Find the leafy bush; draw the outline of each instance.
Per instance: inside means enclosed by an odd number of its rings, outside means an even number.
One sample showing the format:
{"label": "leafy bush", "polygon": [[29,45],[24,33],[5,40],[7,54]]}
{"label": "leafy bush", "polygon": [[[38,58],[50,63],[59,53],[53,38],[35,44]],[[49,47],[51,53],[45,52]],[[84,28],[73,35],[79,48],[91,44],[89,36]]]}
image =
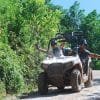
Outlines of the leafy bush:
{"label": "leafy bush", "polygon": [[97,61],[96,64],[95,70],[96,68],[96,70],[100,70],[100,61]]}
{"label": "leafy bush", "polygon": [[43,58],[41,54],[36,50],[35,49],[33,46],[29,48],[26,48],[21,56],[23,62],[25,63],[23,69],[22,68],[24,79],[25,77],[25,82],[29,84],[27,85],[32,85],[33,87],[33,83],[35,87],[37,83],[38,74],[40,73],[41,69],[40,67],[41,63],[41,59]]}
{"label": "leafy bush", "polygon": [[3,100],[3,98],[6,94],[5,87],[4,83],[1,81],[0,82],[0,100]]}
{"label": "leafy bush", "polygon": [[12,92],[16,92],[20,91],[22,87],[24,84],[24,80],[22,74],[23,76],[22,72],[21,67],[22,69],[21,64],[21,63],[20,59],[13,50],[11,50],[9,46],[4,44],[5,43],[0,43],[0,79],[4,82],[6,90],[6,92],[9,92],[7,93]]}

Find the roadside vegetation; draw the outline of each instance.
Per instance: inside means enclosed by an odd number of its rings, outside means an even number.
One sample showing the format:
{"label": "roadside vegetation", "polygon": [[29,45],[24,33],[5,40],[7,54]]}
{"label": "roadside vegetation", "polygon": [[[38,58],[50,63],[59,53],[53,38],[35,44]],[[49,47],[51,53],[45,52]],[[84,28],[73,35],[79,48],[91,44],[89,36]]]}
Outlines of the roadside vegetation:
{"label": "roadside vegetation", "polygon": [[[41,71],[40,67],[40,63],[43,58],[44,55],[40,52],[36,50],[35,45],[38,42],[42,48],[47,48],[48,40],[52,37],[58,32],[68,32],[75,31],[78,29],[84,32],[84,34],[87,39],[89,46],[89,50],[94,53],[100,54],[100,14],[98,14],[95,9],[91,12],[87,14],[85,13],[84,9],[82,10],[80,9],[80,5],[77,1],[68,9],[64,9],[60,6],[51,4],[50,1],[52,0],[0,0],[0,95],[4,96],[6,94],[22,93],[23,92],[34,91],[34,87],[35,89],[37,85],[37,79],[38,75]],[[100,69],[100,62],[99,60],[95,60],[93,61],[94,69]]]}

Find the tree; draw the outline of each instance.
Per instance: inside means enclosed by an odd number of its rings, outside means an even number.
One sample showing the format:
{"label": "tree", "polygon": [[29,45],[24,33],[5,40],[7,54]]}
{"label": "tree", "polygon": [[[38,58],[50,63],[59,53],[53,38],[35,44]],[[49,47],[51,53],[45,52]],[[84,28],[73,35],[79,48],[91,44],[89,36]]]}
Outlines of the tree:
{"label": "tree", "polygon": [[[21,84],[19,85],[18,83],[28,80],[34,80],[29,84],[36,84],[36,80],[40,69],[38,66],[40,66],[40,61],[42,58],[43,57],[41,53],[37,51],[34,45],[37,42],[41,43],[42,48],[43,47],[46,47],[50,38],[54,36],[58,30],[58,25],[60,21],[61,12],[57,9],[55,11],[49,8],[47,4],[46,5],[44,0],[7,0],[5,1],[1,0],[0,3],[0,42],[4,42],[4,46],[3,49],[5,50],[0,49],[2,60],[0,57],[0,64],[1,66],[2,62],[4,63],[1,68],[0,71],[4,71],[4,74],[8,73],[7,74],[9,77],[6,77],[6,81],[9,84],[11,83],[12,84],[7,86],[8,91],[9,90],[14,86],[14,84],[18,84],[19,86],[19,87],[16,85],[15,90],[16,92],[18,87],[18,89],[19,89]],[[7,73],[3,69],[4,64],[5,65],[7,69]],[[18,70],[19,66],[21,69],[21,74]],[[9,78],[13,78],[12,79],[11,82]],[[16,60],[17,59],[19,59],[20,57],[20,61]],[[15,59],[14,61],[14,63],[12,59]],[[4,57],[3,59],[3,55],[4,53]],[[7,48],[8,46],[9,48],[9,49]],[[18,80],[18,82],[15,81]],[[8,62],[11,61],[12,61],[12,62]],[[10,75],[8,75],[9,74],[10,72]],[[14,55],[13,53],[14,51]],[[0,75],[1,77],[1,73]]]}
{"label": "tree", "polygon": [[93,11],[86,16],[83,21],[81,27],[81,31],[82,29],[85,35],[85,38],[86,36],[89,42],[89,46],[93,52],[95,52],[99,53],[99,49],[100,47],[96,47],[100,45],[96,45],[96,44],[100,44],[99,41],[100,36],[99,38],[100,34],[100,28],[99,30],[100,24],[100,15],[99,17],[96,11],[97,10],[95,10]]}
{"label": "tree", "polygon": [[45,0],[45,4],[49,4],[51,1],[52,0]]}
{"label": "tree", "polygon": [[76,1],[68,10],[65,11],[67,12],[65,12],[63,17],[61,21],[61,27],[62,25],[67,32],[68,30],[71,31],[69,30],[74,31],[80,29],[80,26],[82,21],[84,17],[84,10],[80,10],[79,8],[80,4]]}

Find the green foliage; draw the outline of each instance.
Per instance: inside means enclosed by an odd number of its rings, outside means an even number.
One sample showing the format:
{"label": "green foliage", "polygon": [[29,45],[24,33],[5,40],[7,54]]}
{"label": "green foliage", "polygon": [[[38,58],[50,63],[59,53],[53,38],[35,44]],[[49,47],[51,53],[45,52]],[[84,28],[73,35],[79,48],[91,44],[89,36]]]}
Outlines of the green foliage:
{"label": "green foliage", "polygon": [[45,4],[49,4],[51,0],[45,0]]}
{"label": "green foliage", "polygon": [[[100,25],[100,17],[95,10],[92,12],[86,15],[84,14],[84,10],[80,10],[80,3],[76,2],[68,9],[64,9],[60,6],[56,6],[50,3],[51,0],[0,0],[0,77],[2,84],[3,82],[5,87],[6,92],[16,92],[20,91],[23,87],[24,83],[26,84],[24,85],[29,85],[31,87],[36,86],[37,82],[38,75],[41,71],[41,60],[43,59],[44,55],[35,49],[35,44],[38,42],[43,48],[47,48],[48,41],[58,32],[66,32],[73,31],[79,29],[83,31],[85,36],[86,36],[89,43],[90,50],[96,53],[100,54]],[[97,68],[100,65],[98,60],[96,64]]]}
{"label": "green foliage", "polygon": [[97,67],[94,69],[99,70],[100,70],[100,61],[97,61],[95,65]]}
{"label": "green foliage", "polygon": [[[3,48],[3,50],[0,50],[1,54],[0,59],[1,68],[0,66],[1,75],[0,77],[4,82],[6,87],[6,91],[9,92],[17,92],[22,88],[23,84],[28,82],[28,84],[32,84],[36,85],[38,74],[41,71],[39,66],[40,66],[41,63],[40,62],[42,58],[42,55],[38,52],[36,50],[34,46],[35,43],[40,42],[43,47],[46,45],[47,45],[49,39],[54,36],[54,32],[55,34],[57,30],[58,32],[58,26],[60,19],[60,17],[61,15],[59,10],[52,11],[54,10],[51,9],[47,7],[49,6],[45,5],[45,0],[20,0],[8,0],[4,1],[2,0],[2,3],[0,0],[0,6],[1,4],[0,11],[1,13],[0,18],[1,28],[0,41],[6,43],[0,45],[0,48]],[[3,53],[4,51],[4,55]]]}
{"label": "green foliage", "polygon": [[5,87],[4,83],[1,81],[0,82],[0,100],[3,100],[3,98],[6,94]]}
{"label": "green foliage", "polygon": [[14,51],[11,50],[10,47],[0,42],[0,72],[1,76],[0,74],[0,79],[4,82],[6,90],[6,92],[16,92],[20,91],[22,87],[24,84],[24,80],[22,75],[21,66],[20,60],[19,58]]}
{"label": "green foliage", "polygon": [[84,10],[80,10],[79,7],[80,9],[80,5],[77,1],[67,10],[66,8],[66,11],[65,11],[61,20],[61,27],[62,25],[61,30],[65,31],[64,32],[68,31],[66,32],[71,31],[75,31],[79,29],[80,29],[80,27],[82,23],[81,23],[85,15],[84,14]]}
{"label": "green foliage", "polygon": [[90,49],[92,52],[99,53],[100,55],[100,49],[99,51],[100,47],[100,44],[99,46],[100,42],[99,39],[100,41],[100,27],[99,29],[100,25],[100,17],[95,10],[93,11],[86,16],[83,21],[82,24],[81,28],[84,32],[84,33],[88,40]]}

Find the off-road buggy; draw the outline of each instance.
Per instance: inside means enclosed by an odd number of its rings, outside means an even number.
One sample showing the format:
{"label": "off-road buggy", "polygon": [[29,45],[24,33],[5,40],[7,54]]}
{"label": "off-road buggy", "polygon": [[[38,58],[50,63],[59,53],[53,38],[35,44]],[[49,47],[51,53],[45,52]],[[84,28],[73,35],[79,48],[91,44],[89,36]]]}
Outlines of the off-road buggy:
{"label": "off-road buggy", "polygon": [[[70,55],[66,56],[62,55],[58,57],[52,56],[51,57],[49,53],[48,55],[42,62],[41,67],[43,68],[44,72],[40,73],[38,79],[38,90],[40,94],[46,94],[48,91],[49,85],[51,85],[57,87],[59,89],[64,89],[65,86],[71,86],[73,91],[78,92],[82,89],[82,85],[83,83],[85,87],[91,86],[92,78],[91,60],[90,57],[87,61],[87,65],[86,63],[87,69],[87,74],[84,70],[84,67],[79,57],[78,53],[74,53],[76,52],[72,53],[72,55],[68,56]],[[58,39],[65,38],[65,35],[62,36],[64,37],[60,36],[62,37],[57,36],[57,38],[52,38],[57,40]],[[49,44],[48,48],[50,46],[50,42]],[[71,38],[70,38],[71,40],[73,39]]]}

